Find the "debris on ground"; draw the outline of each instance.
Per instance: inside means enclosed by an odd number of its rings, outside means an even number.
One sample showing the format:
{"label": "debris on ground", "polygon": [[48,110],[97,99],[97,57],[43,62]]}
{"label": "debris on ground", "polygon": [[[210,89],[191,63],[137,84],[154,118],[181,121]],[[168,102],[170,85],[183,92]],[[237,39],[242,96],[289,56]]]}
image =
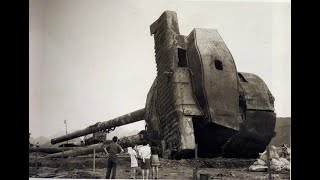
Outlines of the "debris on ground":
{"label": "debris on ground", "polygon": [[253,165],[249,167],[249,171],[262,172],[263,172],[267,171],[268,167],[267,166],[259,165]]}
{"label": "debris on ground", "polygon": [[[264,175],[266,176],[256,177],[255,176],[255,180],[269,180],[269,175]],[[276,174],[272,174],[274,175],[271,175],[271,180],[281,180],[280,176]]]}
{"label": "debris on ground", "polygon": [[[284,144],[283,146],[279,147],[271,146],[270,149],[270,170],[278,172],[280,172],[284,170],[286,171],[290,171],[290,167],[291,167],[290,161],[291,151],[288,145]],[[267,163],[267,153],[265,150],[264,152],[259,154],[261,156],[249,167],[249,171],[253,171],[257,172],[266,171],[268,170]]]}
{"label": "debris on ground", "polygon": [[[213,179],[236,180],[240,180],[255,179],[255,177],[263,178],[268,172],[256,172],[248,170],[250,165],[254,164],[255,159],[243,159],[221,158],[207,158],[189,159],[173,160],[160,158],[160,162],[162,167],[159,171],[159,179],[193,179],[194,172],[194,168],[198,167],[198,175],[200,178],[200,174],[208,174],[209,178]],[[29,177],[36,178],[53,178],[76,179],[102,179],[105,177],[107,164],[106,158],[95,158],[95,171],[93,171],[93,161],[92,157],[83,157],[61,158],[52,159],[42,158],[37,159],[38,163],[36,168],[34,162],[37,160],[33,157],[29,157]],[[119,158],[117,173],[117,178],[124,179],[130,178],[130,171],[131,167],[130,158]],[[273,172],[273,174],[279,175],[281,179],[290,179],[290,171]],[[142,178],[141,169],[140,167],[136,169],[136,179]],[[277,162],[285,162],[284,159],[279,158]],[[151,177],[151,171],[148,176]],[[259,163],[263,163],[260,160]]]}

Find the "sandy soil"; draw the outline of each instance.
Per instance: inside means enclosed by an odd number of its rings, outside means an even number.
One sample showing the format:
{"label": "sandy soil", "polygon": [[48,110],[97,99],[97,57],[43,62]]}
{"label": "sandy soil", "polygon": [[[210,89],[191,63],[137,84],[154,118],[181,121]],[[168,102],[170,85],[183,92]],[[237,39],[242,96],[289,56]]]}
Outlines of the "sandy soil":
{"label": "sandy soil", "polygon": [[[215,158],[211,159],[200,159],[176,160],[160,159],[161,163],[159,170],[159,179],[193,179],[193,173],[198,166],[198,179],[201,174],[208,174],[210,179],[230,180],[241,179],[267,179],[267,172],[252,172],[248,171],[248,167],[254,162],[254,159],[232,159]],[[72,158],[60,159],[62,158],[50,159],[44,158],[44,154],[38,154],[37,158],[33,152],[29,157],[29,177],[54,178],[71,178],[94,179],[102,179],[105,177],[106,169],[106,158],[102,156],[96,158],[95,171],[93,171],[93,158],[89,156]],[[116,178],[121,179],[126,179],[130,178],[130,157],[122,157],[119,161]],[[274,179],[290,179],[290,173],[284,171],[282,172],[272,172]],[[141,179],[142,177],[140,168],[138,171],[136,178]]]}

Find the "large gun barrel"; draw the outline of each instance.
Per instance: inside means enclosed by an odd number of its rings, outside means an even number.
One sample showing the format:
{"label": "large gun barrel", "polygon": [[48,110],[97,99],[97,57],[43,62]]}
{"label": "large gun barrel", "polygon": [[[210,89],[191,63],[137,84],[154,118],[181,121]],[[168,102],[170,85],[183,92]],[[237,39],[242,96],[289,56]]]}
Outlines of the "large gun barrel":
{"label": "large gun barrel", "polygon": [[82,130],[79,130],[74,132],[57,138],[51,139],[51,144],[54,144],[72,139],[86,135],[115,127],[124,125],[136,122],[142,120],[144,120],[145,116],[145,108],[138,110],[124,115],[108,121],[100,122],[97,123]]}
{"label": "large gun barrel", "polygon": [[[112,140],[107,140],[103,142],[85,147],[82,147],[73,149],[66,151],[48,155],[45,157],[49,158],[68,157],[72,157],[90,154],[92,154],[94,150],[94,148],[96,153],[102,152],[104,151],[103,149],[104,147],[112,142]],[[126,137],[121,138],[118,143],[120,144],[122,148],[127,148],[127,147],[139,144],[142,144],[146,137],[140,133],[138,134]]]}

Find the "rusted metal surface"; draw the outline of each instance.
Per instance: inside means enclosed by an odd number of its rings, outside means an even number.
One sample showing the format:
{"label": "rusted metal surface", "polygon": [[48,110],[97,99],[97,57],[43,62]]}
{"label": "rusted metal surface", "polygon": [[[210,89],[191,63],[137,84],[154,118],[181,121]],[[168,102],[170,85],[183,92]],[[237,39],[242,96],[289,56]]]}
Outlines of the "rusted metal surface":
{"label": "rusted metal surface", "polygon": [[111,141],[107,141],[103,143],[100,143],[84,147],[76,148],[78,149],[70,150],[53,154],[48,155],[45,157],[50,158],[55,158],[70,157],[81,156],[79,155],[93,154],[93,150],[96,149],[96,153],[103,152],[103,150],[104,146],[110,143],[111,143]]}
{"label": "rusted metal surface", "polygon": [[159,133],[165,144],[168,149],[184,150],[185,149],[194,149],[195,145],[195,140],[193,130],[192,118],[187,116],[203,115],[198,106],[193,94],[191,81],[190,78],[190,72],[188,68],[184,68],[187,66],[187,62],[183,53],[186,50],[182,49],[187,47],[187,37],[179,34],[178,22],[176,13],[171,11],[167,11],[162,14],[158,20],[151,25],[150,32],[154,35],[155,43],[155,52],[158,75],[151,95],[147,95],[153,98],[147,99],[147,105],[151,104],[148,99],[153,100],[153,106],[157,108],[148,116],[153,118],[147,122],[153,124],[152,120],[158,120]]}
{"label": "rusted metal surface", "polygon": [[263,80],[256,75],[254,74],[249,73],[239,72],[240,80],[240,85],[244,92],[246,103],[246,107],[247,109],[256,110],[263,110],[274,111],[274,98],[266,85]]}
{"label": "rusted metal surface", "polygon": [[276,135],[274,130],[276,121],[276,117],[274,112],[269,111],[265,111],[247,110],[246,113],[246,118],[241,126],[240,131],[233,136],[228,140],[224,146],[224,157],[240,157],[255,158],[259,156],[258,152],[259,153],[263,152],[266,148],[266,146],[270,143],[271,139]]}
{"label": "rusted metal surface", "polygon": [[202,116],[203,114],[197,103],[192,90],[192,86],[190,76],[190,70],[187,68],[178,68],[174,71],[173,75],[173,79],[175,92],[174,91],[173,95],[175,98],[175,106],[177,111],[181,112],[185,115],[192,116]]}
{"label": "rusted metal surface", "polygon": [[100,143],[105,141],[106,140],[106,136],[107,132],[103,131],[98,131],[100,132],[94,132],[92,137],[86,139],[85,137],[85,145],[90,145]]}
{"label": "rusted metal surface", "polygon": [[180,144],[180,138],[181,134],[179,130],[178,124],[179,124],[178,114],[175,110],[175,99],[173,95],[175,91],[174,83],[172,79],[173,71],[178,65],[178,55],[177,46],[178,48],[177,39],[179,36],[179,30],[177,16],[175,12],[169,11],[165,11],[150,27],[150,32],[154,35],[155,47],[155,53],[157,68],[157,77],[156,96],[155,98],[157,115],[159,119],[159,126],[161,137],[166,143],[166,147],[174,149],[179,148]]}
{"label": "rusted metal surface", "polygon": [[[107,140],[102,143],[100,143],[84,147],[79,148],[58,153],[52,154],[45,157],[49,158],[53,158],[68,157],[72,157],[90,154],[94,154],[93,153],[95,149],[95,153],[104,152],[104,150],[103,148],[107,145],[113,142],[112,140]],[[144,139],[144,137],[140,135],[142,134],[139,134],[135,135],[121,138],[118,142],[121,147],[124,148],[134,145],[138,144],[142,144],[142,142]]]}
{"label": "rusted metal surface", "polygon": [[190,76],[190,71],[188,68],[180,67],[175,70],[173,74],[174,90],[175,90],[173,94],[175,101],[175,110],[178,115],[178,126],[180,134],[178,134],[180,141],[180,145],[179,150],[190,150],[195,148],[195,138],[193,124],[192,120],[192,116],[199,116],[203,115],[203,114],[196,101],[192,90],[192,86]]}
{"label": "rusted metal surface", "polygon": [[96,132],[123,125],[128,124],[142,120],[144,120],[145,114],[145,108],[138,110],[127,114],[108,121],[100,122],[99,122],[94,125],[88,127],[82,130],[77,131],[51,140],[51,143],[54,144],[72,139],[79,137]]}
{"label": "rusted metal surface", "polygon": [[217,30],[201,29],[194,29],[189,36],[190,43],[194,44],[193,48],[188,49],[188,56],[190,51],[194,51],[188,61],[190,69],[198,76],[193,76],[193,82],[198,84],[200,89],[196,92],[202,109],[206,109],[206,114],[212,122],[227,127],[237,130],[239,130],[239,124],[237,121],[239,105],[239,93],[237,79],[238,81],[237,72],[233,58]]}
{"label": "rusted metal surface", "polygon": [[156,131],[158,135],[159,137],[161,133],[160,130],[160,122],[159,117],[157,113],[156,103],[157,91],[156,86],[157,88],[157,78],[156,78],[153,83],[147,95],[147,98],[145,106],[146,111],[145,116],[148,130]]}

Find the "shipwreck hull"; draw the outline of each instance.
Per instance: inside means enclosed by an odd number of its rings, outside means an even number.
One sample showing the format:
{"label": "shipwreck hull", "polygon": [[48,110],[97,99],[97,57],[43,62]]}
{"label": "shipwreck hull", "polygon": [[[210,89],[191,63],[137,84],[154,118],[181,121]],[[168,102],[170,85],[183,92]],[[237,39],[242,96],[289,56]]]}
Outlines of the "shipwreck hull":
{"label": "shipwreck hull", "polygon": [[222,148],[229,138],[238,132],[236,130],[219,125],[211,122],[207,123],[201,123],[208,120],[202,120],[196,119],[198,120],[193,121],[194,125],[195,137],[198,149],[198,156],[201,157],[214,157],[221,156],[223,151],[222,152]]}
{"label": "shipwreck hull", "polygon": [[150,33],[154,35],[155,49],[155,57],[157,65],[157,77],[149,92],[146,105],[146,120],[148,128],[157,131],[162,142],[162,149],[173,152],[171,158],[185,158],[194,157],[195,148],[198,147],[198,157],[215,157],[219,156],[230,157],[256,157],[259,153],[263,152],[275,134],[274,130],[275,126],[274,99],[264,81],[255,74],[238,72],[233,57],[217,30],[195,28],[188,36],[180,35],[176,12],[166,11],[150,27]]}
{"label": "shipwreck hull", "polygon": [[188,65],[192,73],[191,77],[195,96],[199,105],[203,111],[207,121],[232,129],[239,130],[239,124],[238,120],[239,116],[239,91],[237,71],[232,56],[224,42],[217,31],[218,30],[198,29],[194,29],[188,37],[188,44],[187,55]]}
{"label": "shipwreck hull", "polygon": [[[240,127],[239,131],[216,124],[211,122],[209,123],[203,123],[208,120],[201,120],[197,119],[193,121],[195,136],[196,143],[198,147],[198,157],[215,157],[220,156],[228,158],[255,158],[259,156],[259,153],[262,153],[275,135],[274,131],[276,119],[275,113],[266,111],[248,111],[246,114],[246,121]],[[182,152],[181,157],[183,157],[184,152]],[[191,154],[188,156],[192,156]]]}
{"label": "shipwreck hull", "polygon": [[234,157],[253,158],[257,158],[259,155],[259,153],[262,153],[275,135],[274,131],[276,120],[276,114],[272,112],[264,111],[246,111],[246,122],[241,126],[240,131],[233,136],[227,143],[223,149],[223,157]]}
{"label": "shipwreck hull", "polygon": [[[157,66],[157,76],[150,89],[144,108],[111,120],[97,123],[84,129],[50,140],[54,144],[78,137],[97,132],[108,132],[119,126],[145,120],[146,124],[146,131],[144,135],[150,144],[159,146],[163,153],[171,154],[171,158],[193,158],[197,147],[199,157],[214,157],[221,156],[228,157],[255,158],[264,150],[274,136],[276,116],[274,106],[274,98],[263,80],[254,74],[238,72],[233,58],[223,39],[215,29],[202,29],[194,28],[188,36],[180,34],[177,15],[174,11],[165,11],[150,27],[150,33],[154,38],[155,59]],[[82,149],[70,155],[92,152],[92,149]],[[125,146],[129,146],[133,139],[127,144],[123,142]],[[135,144],[142,143],[136,140]],[[101,149],[100,145],[97,149]]]}

